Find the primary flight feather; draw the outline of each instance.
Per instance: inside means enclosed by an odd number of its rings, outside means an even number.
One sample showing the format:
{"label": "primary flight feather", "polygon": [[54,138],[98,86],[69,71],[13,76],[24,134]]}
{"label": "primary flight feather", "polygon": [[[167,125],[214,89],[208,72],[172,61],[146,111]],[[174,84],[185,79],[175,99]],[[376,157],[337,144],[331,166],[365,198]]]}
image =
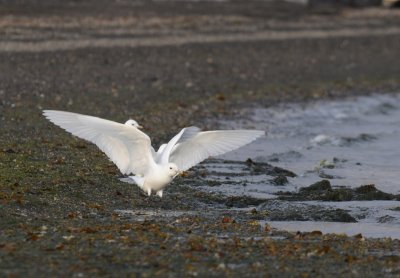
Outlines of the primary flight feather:
{"label": "primary flight feather", "polygon": [[265,131],[251,130],[223,130],[202,132],[196,127],[185,127],[166,144],[161,145],[156,153],[152,147],[150,138],[140,130],[141,126],[135,120],[129,120],[124,124],[119,123],[95,117],[70,112],[51,110],[45,110],[43,114],[50,121],[76,136],[96,144],[116,165],[122,173],[128,175],[137,185],[150,196],[154,191],[158,196],[162,197],[164,187],[179,173],[190,168],[211,156],[217,156],[236,149],[253,141],[259,137],[265,135]]}

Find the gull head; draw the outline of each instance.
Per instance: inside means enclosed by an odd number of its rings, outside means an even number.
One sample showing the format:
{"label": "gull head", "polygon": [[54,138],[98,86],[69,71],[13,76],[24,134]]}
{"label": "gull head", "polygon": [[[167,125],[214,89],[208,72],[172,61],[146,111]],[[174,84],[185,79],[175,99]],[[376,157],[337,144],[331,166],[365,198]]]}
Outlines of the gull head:
{"label": "gull head", "polygon": [[143,128],[142,126],[137,123],[139,122],[134,121],[136,120],[130,119],[124,123],[126,124],[124,125],[127,125],[135,127],[139,129]]}
{"label": "gull head", "polygon": [[176,164],[172,163],[168,163],[167,166],[168,176],[172,177],[173,178],[179,174],[180,172],[180,171]]}

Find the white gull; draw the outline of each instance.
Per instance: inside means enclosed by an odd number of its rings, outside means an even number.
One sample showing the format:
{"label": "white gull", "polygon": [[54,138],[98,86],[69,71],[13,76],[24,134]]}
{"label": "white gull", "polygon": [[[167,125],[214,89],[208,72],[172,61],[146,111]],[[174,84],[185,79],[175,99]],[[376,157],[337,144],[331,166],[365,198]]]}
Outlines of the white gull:
{"label": "white gull", "polygon": [[145,192],[150,196],[153,191],[162,198],[163,189],[179,174],[211,156],[221,155],[247,144],[264,135],[265,131],[253,130],[222,130],[201,132],[197,127],[185,127],[166,144],[161,145],[157,152],[153,149],[149,136],[139,130],[140,126],[135,120],[129,120],[123,124],[96,117],[69,112],[52,110],[46,110],[42,113],[50,121],[76,136],[89,141],[97,145],[110,159],[118,167],[122,174],[128,175]]}

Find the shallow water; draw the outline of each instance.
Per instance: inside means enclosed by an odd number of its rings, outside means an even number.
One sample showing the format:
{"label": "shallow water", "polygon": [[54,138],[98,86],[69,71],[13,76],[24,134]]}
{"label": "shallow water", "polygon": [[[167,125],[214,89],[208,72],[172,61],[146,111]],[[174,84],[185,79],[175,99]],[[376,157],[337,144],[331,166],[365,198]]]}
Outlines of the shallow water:
{"label": "shallow water", "polygon": [[[274,198],[277,191],[295,191],[302,187],[307,186],[322,179],[329,179],[333,186],[357,187],[368,184],[375,184],[377,188],[385,192],[396,194],[400,194],[400,94],[384,94],[361,97],[356,97],[335,101],[320,101],[304,104],[287,104],[271,108],[259,108],[245,111],[246,119],[221,122],[225,129],[259,129],[267,131],[267,136],[243,148],[222,157],[222,159],[243,161],[249,158],[259,162],[267,162],[294,172],[299,176],[289,179],[289,185],[277,186],[271,183],[271,176],[245,174],[239,177],[231,177],[229,184],[223,175],[208,175],[205,179],[221,181],[221,185],[204,187],[203,189],[219,192],[229,195],[246,195],[262,198]],[[387,236],[400,237],[400,212],[394,209],[400,206],[400,201],[359,201],[357,202],[318,202],[319,205],[346,209],[360,223],[352,224],[339,224],[319,222],[306,223],[284,222],[274,225],[284,228],[294,227],[298,230],[318,229],[329,232],[356,234],[366,225],[372,237]],[[204,165],[211,173],[219,172],[228,173],[233,171],[243,169],[243,166],[226,163],[217,165],[207,161]]]}
{"label": "shallow water", "polygon": [[[277,166],[289,169],[300,175],[291,181],[298,186],[307,186],[320,179],[318,171],[335,177],[329,181],[335,185],[342,185],[354,187],[367,184],[375,184],[378,189],[391,193],[400,193],[400,99],[400,95],[373,95],[375,96],[353,98],[339,101],[324,102],[320,101],[301,106],[297,105],[285,105],[275,108],[254,110],[250,119],[237,122],[226,122],[225,127],[263,129],[267,131],[267,136],[248,147],[228,154],[225,159],[243,159],[247,157],[252,157],[257,161],[263,161],[270,162]],[[335,168],[330,169],[324,166],[331,165]]]}

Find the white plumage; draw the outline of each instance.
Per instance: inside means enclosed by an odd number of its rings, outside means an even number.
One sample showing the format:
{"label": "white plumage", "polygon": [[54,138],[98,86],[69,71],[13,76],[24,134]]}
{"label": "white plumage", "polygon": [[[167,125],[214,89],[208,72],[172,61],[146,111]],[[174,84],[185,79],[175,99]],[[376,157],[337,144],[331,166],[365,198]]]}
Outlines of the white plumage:
{"label": "white plumage", "polygon": [[91,116],[68,112],[51,110],[45,110],[44,115],[50,121],[76,136],[96,144],[117,166],[122,173],[128,175],[134,174],[130,178],[150,196],[153,190],[161,197],[164,188],[177,174],[190,168],[211,156],[217,156],[233,150],[247,144],[264,135],[265,131],[251,130],[222,130],[201,132],[199,128],[195,127],[184,128],[166,144],[161,145],[157,152],[152,148],[150,138],[137,128],[141,128],[135,120],[129,120],[123,124]]}

